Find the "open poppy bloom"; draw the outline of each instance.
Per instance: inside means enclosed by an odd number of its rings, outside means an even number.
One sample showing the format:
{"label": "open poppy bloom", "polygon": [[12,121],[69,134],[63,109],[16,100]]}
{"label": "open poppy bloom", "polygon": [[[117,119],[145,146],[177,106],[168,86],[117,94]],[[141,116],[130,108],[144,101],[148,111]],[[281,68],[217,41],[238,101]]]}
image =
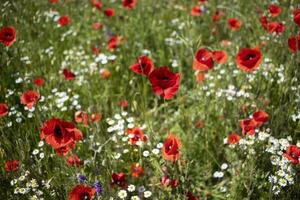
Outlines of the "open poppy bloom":
{"label": "open poppy bloom", "polygon": [[190,11],[191,16],[200,16],[202,14],[202,10],[200,6],[196,5],[198,6],[194,6],[191,11],[191,13]]}
{"label": "open poppy bloom", "polygon": [[278,5],[274,4],[270,4],[272,5],[269,5],[268,9],[270,14],[271,14],[272,17],[276,17],[280,15],[281,11],[281,9]]}
{"label": "open poppy bloom", "polygon": [[147,137],[145,136],[143,131],[139,128],[131,128],[133,129],[128,129],[126,133],[126,136],[127,134],[129,139],[128,139],[131,144],[135,145],[139,142],[145,142],[147,141]]}
{"label": "open poppy bloom", "polygon": [[160,181],[163,186],[168,187],[176,188],[179,184],[179,181],[176,179],[172,179],[168,176],[164,176],[160,179],[162,180]]}
{"label": "open poppy bloom", "polygon": [[258,111],[254,113],[253,114],[253,118],[255,122],[257,127],[261,126],[262,125],[268,121],[269,119],[269,115],[265,112],[261,110]]}
{"label": "open poppy bloom", "polygon": [[36,104],[40,97],[40,95],[37,91],[31,90],[24,92],[21,96],[20,98],[21,104],[25,105],[26,107],[30,109]]}
{"label": "open poppy bloom", "polygon": [[60,1],[58,0],[50,0],[48,1],[52,4],[58,3]]}
{"label": "open poppy bloom", "polygon": [[74,124],[70,122],[64,121],[60,119],[52,118],[44,123],[42,129],[41,127],[41,131],[40,138],[45,140],[47,144],[51,145],[56,151],[59,155],[66,155],[69,151],[71,149],[75,147],[75,142],[81,140],[83,136],[80,130],[76,128]]}
{"label": "open poppy bloom", "polygon": [[300,50],[300,33],[299,35],[294,37],[290,37],[288,40],[288,45],[291,52],[294,53]]}
{"label": "open poppy bloom", "polygon": [[68,196],[68,200],[91,200],[93,199],[96,192],[96,189],[86,185],[76,185],[69,194]]}
{"label": "open poppy bloom", "polygon": [[279,34],[283,33],[285,29],[285,25],[283,23],[279,22],[270,22],[267,27],[269,33],[275,33]]}
{"label": "open poppy bloom", "polygon": [[17,160],[8,160],[10,161],[6,161],[5,164],[5,170],[8,172],[13,172],[18,170],[19,166],[19,161]]}
{"label": "open poppy bloom", "polygon": [[144,170],[140,164],[138,163],[134,163],[133,165],[132,163],[131,169],[131,173],[133,177],[137,178],[141,176],[143,174]]}
{"label": "open poppy bloom", "polygon": [[11,46],[16,40],[16,31],[14,27],[10,26],[9,27],[5,27],[1,28],[0,33],[0,43],[1,43],[7,46]]}
{"label": "open poppy bloom", "polygon": [[227,59],[228,59],[228,55],[227,55],[226,51],[218,50],[219,51],[214,51],[212,52],[214,61],[215,61],[220,64],[222,64],[226,63]]}
{"label": "open poppy bloom", "polygon": [[163,66],[153,70],[149,76],[150,84],[151,82],[153,92],[157,95],[159,95],[168,100],[173,98],[176,94],[179,88],[180,80],[180,74],[171,72],[169,68],[167,66]]}
{"label": "open poppy bloom", "polygon": [[240,123],[240,127],[242,128],[242,132],[246,135],[253,135],[255,134],[256,122],[252,119],[243,119],[245,120],[241,120]]}
{"label": "open poppy bloom", "polygon": [[103,28],[103,24],[100,23],[100,22],[96,22],[92,24],[92,28],[96,30],[102,29]]}
{"label": "open poppy bloom", "polygon": [[74,80],[76,76],[71,70],[65,69],[63,71],[64,76],[66,80]]}
{"label": "open poppy bloom", "polygon": [[134,64],[130,66],[131,70],[136,73],[138,74],[142,74],[146,76],[150,76],[148,75],[153,71],[154,67],[153,61],[148,57],[146,56],[142,56],[138,58],[137,63]]}
{"label": "open poppy bloom", "polygon": [[43,78],[35,78],[33,81],[33,82],[36,86],[40,87],[44,85],[45,81]]}
{"label": "open poppy bloom", "polygon": [[300,148],[298,146],[294,145],[290,145],[286,151],[283,155],[290,161],[291,161],[291,163],[295,165],[299,164],[300,152]]}
{"label": "open poppy bloom", "polygon": [[108,8],[104,10],[104,14],[108,17],[113,17],[115,14],[115,10],[111,8]]}
{"label": "open poppy bloom", "polygon": [[101,1],[97,0],[91,0],[92,5],[97,9],[100,10],[101,9],[103,5]]}
{"label": "open poppy bloom", "polygon": [[214,15],[212,17],[212,21],[215,23],[219,21],[224,15],[225,17],[225,13],[221,11],[216,11]]}
{"label": "open poppy bloom", "polygon": [[206,71],[212,69],[214,64],[213,57],[213,56],[212,52],[204,48],[202,48],[198,50],[197,51],[193,61],[193,69],[195,70]]}
{"label": "open poppy bloom", "polygon": [[122,0],[122,4],[124,8],[131,9],[135,8],[137,3],[137,0]]}
{"label": "open poppy bloom", "polygon": [[68,157],[66,161],[68,166],[73,166],[80,167],[81,163],[81,162],[78,157],[77,155],[72,155]]}
{"label": "open poppy bloom", "polygon": [[88,127],[88,119],[89,117],[87,113],[81,111],[77,111],[75,114],[75,122],[78,123],[83,123],[84,125],[84,127]]}
{"label": "open poppy bloom", "polygon": [[112,179],[111,186],[118,186],[122,188],[126,188],[127,185],[126,180],[126,174],[122,172],[120,173],[113,173],[112,175]]}
{"label": "open poppy bloom", "polygon": [[117,48],[117,47],[120,43],[121,41],[121,37],[119,36],[114,36],[110,37],[110,38],[108,42],[108,48],[111,52],[112,51]]}
{"label": "open poppy bloom", "polygon": [[239,142],[241,138],[237,133],[230,133],[227,137],[227,144],[231,145],[235,144]]}
{"label": "open poppy bloom", "polygon": [[262,56],[263,58],[261,51],[257,48],[244,48],[240,50],[236,57],[236,62],[239,68],[244,71],[247,72],[251,72],[257,69],[261,63],[262,61]]}
{"label": "open poppy bloom", "polygon": [[293,16],[293,20],[300,28],[300,8],[299,8],[295,10],[294,9]]}
{"label": "open poppy bloom", "polygon": [[6,116],[8,113],[9,109],[7,105],[8,104],[2,103],[0,103],[0,118]]}
{"label": "open poppy bloom", "polygon": [[105,79],[109,79],[107,78],[111,77],[112,74],[108,69],[104,68],[102,69],[100,69],[100,74],[101,78]]}
{"label": "open poppy bloom", "polygon": [[232,31],[237,31],[242,26],[242,22],[236,18],[230,18],[229,20],[228,18],[228,22],[227,20],[229,26]]}
{"label": "open poppy bloom", "polygon": [[166,160],[175,162],[176,161],[180,158],[180,154],[179,151],[181,147],[181,143],[180,141],[175,135],[171,134],[167,137],[167,138],[164,143],[164,145],[162,149],[163,158]]}
{"label": "open poppy bloom", "polygon": [[69,25],[71,22],[71,18],[68,16],[61,16],[58,20],[59,25],[62,27]]}

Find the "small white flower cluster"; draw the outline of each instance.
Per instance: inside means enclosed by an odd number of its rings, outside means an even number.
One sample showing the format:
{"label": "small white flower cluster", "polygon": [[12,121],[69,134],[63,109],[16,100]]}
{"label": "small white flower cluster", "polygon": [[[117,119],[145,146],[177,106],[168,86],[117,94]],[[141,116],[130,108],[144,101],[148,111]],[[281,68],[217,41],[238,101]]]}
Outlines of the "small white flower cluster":
{"label": "small white flower cluster", "polygon": [[129,128],[134,128],[135,124],[134,123],[135,121],[133,117],[129,117],[127,112],[123,112],[119,114],[115,114],[113,118],[107,118],[106,121],[108,123],[109,127],[108,126],[107,131],[108,133],[112,133],[116,132],[118,136],[119,135],[124,135],[126,129]]}
{"label": "small white flower cluster", "polygon": [[27,65],[31,64],[30,58],[27,56],[20,58],[20,62],[21,61]]}
{"label": "small white flower cluster", "polygon": [[22,195],[29,194],[31,195],[29,199],[36,199],[43,200],[44,198],[42,197],[44,193],[43,192],[40,188],[39,190],[40,185],[38,184],[37,180],[32,178],[33,179],[28,178],[28,176],[30,173],[29,171],[25,171],[25,173],[21,173],[23,174],[19,177],[20,178],[14,179],[10,182],[11,186],[13,186],[15,187],[14,192],[15,195]]}
{"label": "small white flower cluster", "polygon": [[268,145],[266,151],[272,154],[270,158],[271,158],[271,162],[273,166],[277,169],[273,174],[269,175],[269,181],[271,184],[273,193],[277,195],[281,192],[282,188],[286,187],[286,186],[294,184],[294,179],[295,173],[291,165],[291,163],[283,154],[290,144],[291,140],[292,141],[291,137],[287,137],[287,139],[277,139],[273,137],[271,137],[270,136]]}
{"label": "small white flower cluster", "polygon": [[44,158],[45,156],[45,155],[43,151],[44,141],[40,141],[38,144],[39,149],[34,149],[32,152],[32,157],[33,155],[36,159],[40,160]]}
{"label": "small white flower cluster", "polygon": [[[121,199],[125,199],[126,197],[130,195],[130,200],[138,200],[142,199],[139,197],[144,197],[146,199],[151,197],[152,196],[152,192],[150,191],[146,191],[145,187],[143,186],[141,186],[136,189],[136,187],[137,186],[130,184],[127,188],[127,190],[123,190],[125,189],[119,191],[118,193],[118,197]],[[131,194],[137,191],[139,194],[137,195]]]}
{"label": "small white flower cluster", "polygon": [[298,111],[298,113],[292,115],[291,117],[294,122],[297,122],[295,121],[300,120],[300,111]]}
{"label": "small white flower cluster", "polygon": [[[50,100],[52,100],[54,101],[49,103],[49,107],[52,109],[55,107],[62,112],[75,109],[78,110],[82,109],[81,108],[81,106],[79,102],[79,95],[77,94],[73,94],[71,89],[66,90],[68,91],[59,92],[57,88],[53,88],[52,91],[53,95],[49,95],[47,98]],[[48,110],[47,106],[42,108],[45,109],[45,108]]]}

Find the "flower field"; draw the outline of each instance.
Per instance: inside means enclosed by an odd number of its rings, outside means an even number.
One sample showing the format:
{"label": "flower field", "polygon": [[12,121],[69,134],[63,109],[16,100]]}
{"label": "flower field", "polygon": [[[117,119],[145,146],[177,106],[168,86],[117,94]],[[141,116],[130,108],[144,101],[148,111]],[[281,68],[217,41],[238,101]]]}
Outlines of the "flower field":
{"label": "flower field", "polygon": [[267,199],[300,200],[300,3],[294,0],[222,0],[9,0],[1,0],[0,37],[0,200],[100,200],[216,200],[263,200]]}

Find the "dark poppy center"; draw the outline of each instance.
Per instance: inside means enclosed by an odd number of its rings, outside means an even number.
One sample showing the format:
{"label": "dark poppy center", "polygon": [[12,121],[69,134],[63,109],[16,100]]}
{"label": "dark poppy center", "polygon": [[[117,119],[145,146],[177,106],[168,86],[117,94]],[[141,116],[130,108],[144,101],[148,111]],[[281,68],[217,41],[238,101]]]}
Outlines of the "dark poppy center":
{"label": "dark poppy center", "polygon": [[55,136],[61,138],[62,136],[62,130],[61,129],[57,124],[54,129],[54,132]]}
{"label": "dark poppy center", "polygon": [[254,54],[249,54],[246,56],[246,60],[251,60],[255,58],[257,56]]}
{"label": "dark poppy center", "polygon": [[90,193],[84,192],[80,194],[80,200],[89,200],[90,198],[89,194]]}
{"label": "dark poppy center", "polygon": [[161,78],[162,80],[166,81],[170,80],[170,78],[165,76]]}
{"label": "dark poppy center", "polygon": [[6,37],[12,37],[14,35],[10,32],[5,32],[4,35]]}

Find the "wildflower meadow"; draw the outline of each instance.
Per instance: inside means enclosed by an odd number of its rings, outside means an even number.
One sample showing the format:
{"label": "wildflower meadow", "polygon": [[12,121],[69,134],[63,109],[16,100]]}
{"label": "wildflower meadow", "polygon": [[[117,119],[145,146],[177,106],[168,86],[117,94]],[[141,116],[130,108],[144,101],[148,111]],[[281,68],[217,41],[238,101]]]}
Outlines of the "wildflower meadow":
{"label": "wildflower meadow", "polygon": [[0,200],[214,200],[300,200],[300,2],[295,0],[88,0],[1,0],[0,7]]}

